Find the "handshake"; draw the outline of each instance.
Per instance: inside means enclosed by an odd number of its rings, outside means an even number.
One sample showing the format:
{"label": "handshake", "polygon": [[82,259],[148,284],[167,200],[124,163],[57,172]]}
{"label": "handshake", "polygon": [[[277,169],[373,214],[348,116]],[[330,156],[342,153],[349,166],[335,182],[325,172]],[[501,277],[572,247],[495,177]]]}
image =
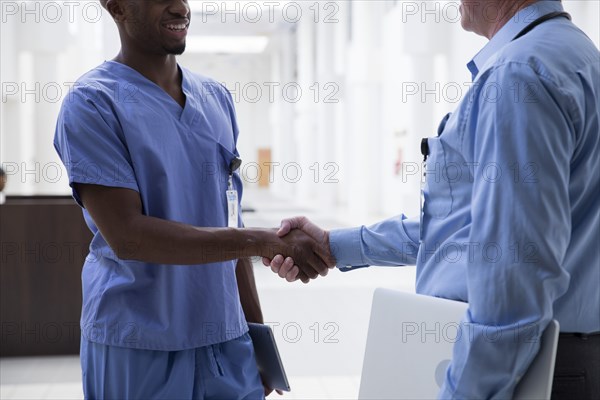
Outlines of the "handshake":
{"label": "handshake", "polygon": [[263,264],[270,267],[272,271],[289,282],[300,280],[305,284],[321,276],[326,276],[329,270],[335,267],[336,261],[330,251],[329,232],[322,229],[303,216],[283,220],[277,234],[282,246],[272,250],[274,252],[272,258],[263,257]]}

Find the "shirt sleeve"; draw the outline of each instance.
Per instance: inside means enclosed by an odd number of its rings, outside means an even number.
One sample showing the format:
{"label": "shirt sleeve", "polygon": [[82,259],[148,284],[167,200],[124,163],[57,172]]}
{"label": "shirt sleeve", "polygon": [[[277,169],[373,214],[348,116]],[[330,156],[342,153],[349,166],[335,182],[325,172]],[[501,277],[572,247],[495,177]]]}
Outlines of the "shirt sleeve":
{"label": "shirt sleeve", "polygon": [[538,351],[541,334],[553,316],[553,304],[568,288],[569,276],[561,266],[569,243],[571,224],[568,185],[570,173],[570,162],[575,140],[569,120],[569,99],[557,86],[525,64],[509,63],[498,67],[482,76],[479,95],[473,99],[472,130],[463,143],[479,165],[473,184],[470,241],[477,246],[467,268],[469,308],[462,322],[462,333],[454,346],[453,357],[439,398],[511,398],[517,383],[527,370]]}
{"label": "shirt sleeve", "polygon": [[132,161],[116,115],[109,102],[101,100],[103,95],[97,92],[95,96],[89,96],[81,90],[75,89],[65,98],[57,123],[54,141],[54,145],[67,171],[74,198],[82,208],[82,203],[74,186],[74,183],[102,185],[102,186],[128,188],[139,192]]}
{"label": "shirt sleeve", "polygon": [[415,265],[419,246],[419,219],[408,219],[404,214],[396,217],[386,220],[369,227],[364,226],[356,228],[332,230],[330,234],[330,248],[340,270],[345,272],[349,270],[373,265],[386,266]]}

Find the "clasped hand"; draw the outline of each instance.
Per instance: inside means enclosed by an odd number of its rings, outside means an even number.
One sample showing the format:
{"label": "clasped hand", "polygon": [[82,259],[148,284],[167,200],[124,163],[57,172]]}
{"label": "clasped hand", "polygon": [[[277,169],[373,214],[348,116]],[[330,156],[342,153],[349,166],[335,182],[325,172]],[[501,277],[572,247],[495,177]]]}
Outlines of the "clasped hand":
{"label": "clasped hand", "polygon": [[263,264],[270,267],[272,271],[289,282],[300,280],[305,283],[320,276],[326,276],[329,270],[335,266],[336,262],[330,251],[329,238],[329,232],[320,228],[305,217],[296,217],[283,220],[277,234],[280,239],[291,245],[294,250],[290,253],[278,253],[271,259],[263,257]]}

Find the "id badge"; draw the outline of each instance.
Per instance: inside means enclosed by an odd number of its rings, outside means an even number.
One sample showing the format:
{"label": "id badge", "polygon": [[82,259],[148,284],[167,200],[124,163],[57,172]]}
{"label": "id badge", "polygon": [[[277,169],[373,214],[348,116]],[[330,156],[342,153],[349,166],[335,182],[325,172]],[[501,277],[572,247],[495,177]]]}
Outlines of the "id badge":
{"label": "id badge", "polygon": [[227,190],[226,195],[227,195],[228,213],[228,227],[233,228],[238,228],[239,215],[238,198],[238,194],[237,190]]}
{"label": "id badge", "polygon": [[228,213],[228,228],[239,228],[239,202],[238,193],[234,186],[233,181],[233,176],[236,170],[238,170],[242,162],[239,158],[235,157],[230,163],[229,168],[229,172],[228,189],[226,192],[227,203]]}

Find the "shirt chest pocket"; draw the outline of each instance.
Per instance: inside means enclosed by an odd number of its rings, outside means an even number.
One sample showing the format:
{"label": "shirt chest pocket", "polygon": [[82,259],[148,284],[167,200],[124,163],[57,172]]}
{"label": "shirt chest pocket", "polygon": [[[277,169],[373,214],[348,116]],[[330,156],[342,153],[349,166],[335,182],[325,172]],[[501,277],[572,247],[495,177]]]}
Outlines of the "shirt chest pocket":
{"label": "shirt chest pocket", "polygon": [[426,176],[424,192],[424,214],[435,219],[442,219],[448,216],[452,211],[453,200],[451,187],[447,172],[448,171],[446,154],[443,142],[438,137],[428,139],[429,153],[425,167],[425,172]]}

